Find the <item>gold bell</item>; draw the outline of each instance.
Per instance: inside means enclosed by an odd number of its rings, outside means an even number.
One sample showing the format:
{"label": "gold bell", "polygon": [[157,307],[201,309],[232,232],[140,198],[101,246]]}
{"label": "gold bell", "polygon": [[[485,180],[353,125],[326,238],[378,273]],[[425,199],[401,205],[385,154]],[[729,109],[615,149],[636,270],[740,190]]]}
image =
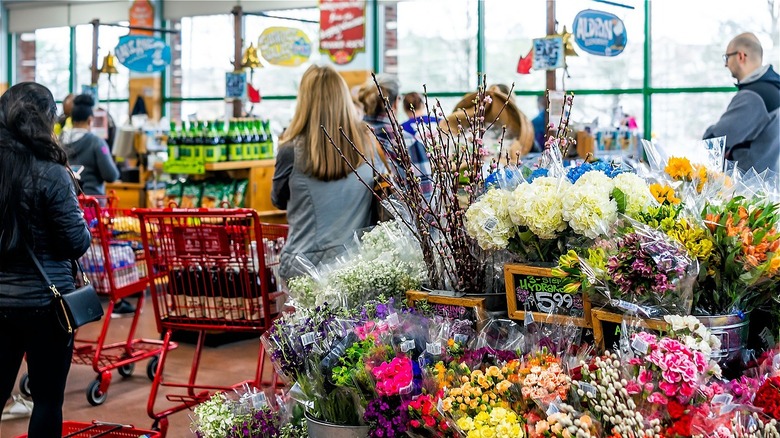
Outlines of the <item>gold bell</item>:
{"label": "gold bell", "polygon": [[562,38],[564,46],[564,56],[571,56],[576,57],[578,55],[574,48],[572,41],[572,33],[567,31],[566,26],[564,26],[563,31],[560,35]]}
{"label": "gold bell", "polygon": [[104,57],[102,65],[100,69],[100,73],[112,75],[118,73],[116,66],[116,57],[110,52]]}
{"label": "gold bell", "polygon": [[243,68],[248,68],[252,69],[262,67],[256,48],[252,42],[250,45],[244,52],[242,58],[242,64],[241,64]]}

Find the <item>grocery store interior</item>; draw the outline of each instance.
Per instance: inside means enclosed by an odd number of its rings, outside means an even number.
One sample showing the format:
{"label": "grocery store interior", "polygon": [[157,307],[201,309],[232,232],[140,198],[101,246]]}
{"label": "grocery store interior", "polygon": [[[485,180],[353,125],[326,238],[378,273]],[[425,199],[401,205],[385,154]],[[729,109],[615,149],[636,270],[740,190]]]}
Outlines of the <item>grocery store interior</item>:
{"label": "grocery store interior", "polygon": [[[780,0],[371,0],[0,0],[0,90],[31,80],[51,89],[60,115],[70,95],[91,94],[96,102],[92,131],[106,138],[120,177],[105,184],[105,196],[85,208],[85,217],[92,222],[94,263],[81,259],[88,271],[112,259],[114,276],[96,287],[106,311],[104,319],[79,329],[78,338],[94,340],[75,353],[65,392],[64,420],[76,424],[100,421],[148,431],[163,429],[169,438],[195,436],[193,407],[205,399],[197,392],[257,380],[274,385],[273,364],[260,356],[263,325],[283,308],[285,296],[280,280],[272,274],[262,280],[264,307],[246,310],[247,319],[233,325],[175,323],[168,336],[152,289],[160,286],[148,270],[156,253],[142,246],[147,238],[129,209],[198,208],[246,208],[256,210],[247,239],[269,234],[255,245],[249,258],[258,264],[258,246],[266,269],[278,263],[278,252],[286,236],[287,214],[272,203],[271,189],[280,137],[293,118],[303,73],[312,65],[333,65],[353,93],[377,72],[395,76],[400,84],[400,95],[416,91],[449,114],[481,85],[505,84],[511,87],[511,98],[521,117],[504,123],[528,128],[535,118],[544,126],[553,119],[538,102],[552,89],[575,95],[567,120],[581,158],[638,155],[642,138],[664,145],[693,144],[723,114],[737,90],[723,57],[730,40],[741,32],[754,32],[763,47],[763,64],[780,65]],[[608,30],[623,37],[619,51],[587,46],[578,18],[589,11],[614,18],[620,27]],[[0,438],[25,435],[30,417],[23,413],[0,421]],[[166,378],[184,381],[180,388],[152,385],[163,354]],[[558,55],[547,58],[533,52],[539,42],[556,36]],[[26,369],[23,365],[6,409],[25,392]],[[126,232],[136,241],[110,250],[107,242]],[[536,158],[544,146],[543,140],[522,150]],[[136,312],[111,314],[114,307],[129,303]],[[94,361],[96,347],[119,351]],[[215,388],[192,386],[195,376]],[[398,106],[399,123],[411,118]],[[172,219],[151,214],[147,223]],[[111,217],[110,225],[101,225],[100,217]],[[160,234],[160,240],[182,238]],[[218,317],[231,322],[227,312]],[[208,251],[206,240],[198,250]]]}

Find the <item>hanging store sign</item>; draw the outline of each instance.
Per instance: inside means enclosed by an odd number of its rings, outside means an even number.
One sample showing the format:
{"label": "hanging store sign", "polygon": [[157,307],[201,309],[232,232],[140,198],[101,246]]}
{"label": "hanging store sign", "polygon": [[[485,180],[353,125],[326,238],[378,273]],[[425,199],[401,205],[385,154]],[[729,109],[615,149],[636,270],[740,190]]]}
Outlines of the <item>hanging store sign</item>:
{"label": "hanging store sign", "polygon": [[132,27],[154,28],[154,8],[149,0],[134,0],[129,12],[129,20],[131,29],[129,33],[132,35],[142,35],[153,36],[154,34],[152,30],[132,29]]}
{"label": "hanging store sign", "polygon": [[280,66],[293,67],[299,66],[308,60],[311,54],[312,48],[312,43],[306,33],[299,29],[286,27],[269,27],[262,32],[258,39],[258,48],[262,57],[271,64]]}
{"label": "hanging store sign", "polygon": [[564,67],[565,63],[563,38],[559,36],[554,36],[550,37],[533,39],[533,68],[537,70],[552,70]]}
{"label": "hanging store sign", "polygon": [[171,50],[161,38],[139,35],[128,35],[120,38],[119,43],[114,50],[118,60],[122,64],[132,71],[148,73],[162,71],[171,61]]}
{"label": "hanging store sign", "polygon": [[575,41],[580,48],[588,53],[599,56],[616,56],[624,50],[627,40],[627,35],[625,26],[622,20],[615,15],[607,12],[592,10],[583,10],[577,14],[574,20],[573,27],[573,32]]}
{"label": "hanging store sign", "polygon": [[245,100],[247,96],[247,77],[246,72],[241,71],[239,72],[226,72],[226,98],[233,99]]}
{"label": "hanging store sign", "polygon": [[352,61],[356,53],[365,52],[365,25],[366,21],[365,0],[320,0],[320,52],[327,53],[333,62],[340,65],[347,64]]}

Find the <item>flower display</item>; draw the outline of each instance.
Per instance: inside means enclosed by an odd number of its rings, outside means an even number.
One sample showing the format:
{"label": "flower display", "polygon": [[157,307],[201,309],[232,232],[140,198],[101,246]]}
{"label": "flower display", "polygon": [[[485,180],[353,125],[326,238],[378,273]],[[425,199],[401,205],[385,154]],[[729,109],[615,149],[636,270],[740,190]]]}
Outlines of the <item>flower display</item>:
{"label": "flower display", "polygon": [[577,415],[573,407],[564,403],[558,404],[558,411],[549,415],[544,420],[539,419],[532,424],[529,421],[529,438],[569,438],[573,437],[584,438],[595,437],[599,436],[596,427],[597,423],[592,418],[589,414]]}
{"label": "flower display", "polygon": [[638,304],[647,307],[670,311],[687,312],[690,307],[690,301],[686,302],[686,296],[683,292],[684,281],[688,278],[692,263],[685,250],[651,233],[634,232],[621,237],[617,242],[617,253],[608,258],[605,270],[617,288],[612,294],[612,298]]}
{"label": "flower display", "polygon": [[516,413],[502,407],[496,407],[488,412],[484,411],[477,414],[473,417],[466,415],[458,419],[456,423],[461,430],[465,432],[467,438],[495,437],[496,438],[521,438],[524,436],[522,426]]}
{"label": "flower display", "polygon": [[370,427],[369,438],[373,438],[403,436],[407,429],[410,421],[407,411],[401,408],[404,406],[399,396],[393,396],[391,397],[381,397],[371,400],[366,407],[364,418],[366,422]]}
{"label": "flower display", "polygon": [[511,198],[511,192],[499,189],[492,189],[487,191],[485,195],[469,206],[465,219],[465,226],[468,234],[476,239],[480,247],[487,250],[492,249],[505,249],[509,243],[509,239],[515,235],[516,229],[511,219],[509,206]]}
{"label": "flower display", "polygon": [[410,419],[409,424],[409,431],[419,436],[442,437],[454,437],[454,432],[446,420],[437,410],[434,397],[429,394],[424,394],[406,403],[407,411]]}
{"label": "flower display", "polygon": [[579,165],[568,170],[567,177],[571,183],[575,183],[586,173],[594,171],[600,172],[610,178],[613,178],[623,173],[625,171],[618,167],[604,161],[597,161],[592,163],[586,162]]}
{"label": "flower display", "polygon": [[776,420],[780,420],[780,376],[776,376],[768,379],[762,384],[755,396],[754,403],[756,407],[762,408],[765,413]]}
{"label": "flower display", "polygon": [[653,204],[655,199],[644,179],[632,173],[623,172],[617,175],[613,178],[615,189],[620,191],[625,199],[625,206],[623,210],[627,216],[634,218],[638,214]]}
{"label": "flower display", "polygon": [[664,184],[658,183],[654,183],[649,186],[651,194],[655,198],[657,202],[663,205],[677,205],[681,203],[681,199],[675,196],[675,191],[671,186]]}
{"label": "flower display", "polygon": [[567,225],[564,221],[562,197],[565,192],[571,188],[567,180],[549,177],[538,177],[530,184],[521,186],[513,192],[509,207],[509,213],[513,223],[522,227],[527,227],[529,231],[540,239],[555,239],[558,234],[566,229]]}
{"label": "flower display", "polygon": [[268,405],[258,408],[247,398],[236,400],[230,399],[223,393],[217,393],[204,402],[195,407],[192,427],[199,438],[267,438],[278,437],[280,433],[281,421],[280,415]]}
{"label": "flower display", "polygon": [[564,373],[561,367],[560,360],[552,355],[542,351],[531,356],[524,362],[518,373],[521,386],[521,393],[524,398],[532,400],[542,400],[546,399],[551,395],[558,395],[562,400],[566,400],[571,383],[571,379],[568,374]]}
{"label": "flower display", "polygon": [[587,172],[569,189],[563,194],[562,201],[563,218],[569,225],[575,233],[594,239],[609,232],[612,225],[617,219],[618,207],[612,196],[614,181],[602,172]]}
{"label": "flower display", "polygon": [[698,164],[692,164],[688,158],[682,157],[669,157],[666,167],[663,169],[674,181],[692,182],[697,193],[702,193],[704,187],[708,180],[708,174],[707,169],[704,165]]}
{"label": "flower display", "polygon": [[381,396],[397,395],[405,388],[413,384],[413,369],[411,360],[404,355],[403,357],[397,357],[372,369],[372,373],[376,379],[376,391]]}

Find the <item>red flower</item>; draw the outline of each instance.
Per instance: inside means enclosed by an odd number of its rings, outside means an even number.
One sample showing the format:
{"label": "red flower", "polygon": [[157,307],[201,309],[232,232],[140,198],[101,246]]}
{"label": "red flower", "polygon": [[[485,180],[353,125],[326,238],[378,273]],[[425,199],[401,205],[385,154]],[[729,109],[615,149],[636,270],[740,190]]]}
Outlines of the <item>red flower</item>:
{"label": "red flower", "polygon": [[678,436],[687,437],[691,436],[691,424],[693,417],[691,414],[685,414],[678,420],[674,422],[672,426],[667,429],[666,435],[670,437],[674,437]]}
{"label": "red flower", "polygon": [[686,409],[687,408],[675,400],[673,399],[667,404],[667,408],[670,416],[673,420],[677,420],[681,418],[685,412]]}
{"label": "red flower", "polygon": [[414,420],[414,419],[410,421],[411,426],[414,428],[419,428],[421,424],[418,420]]}
{"label": "red flower", "polygon": [[754,400],[754,405],[763,409],[765,413],[775,419],[780,420],[780,376],[767,379],[759,389]]}

